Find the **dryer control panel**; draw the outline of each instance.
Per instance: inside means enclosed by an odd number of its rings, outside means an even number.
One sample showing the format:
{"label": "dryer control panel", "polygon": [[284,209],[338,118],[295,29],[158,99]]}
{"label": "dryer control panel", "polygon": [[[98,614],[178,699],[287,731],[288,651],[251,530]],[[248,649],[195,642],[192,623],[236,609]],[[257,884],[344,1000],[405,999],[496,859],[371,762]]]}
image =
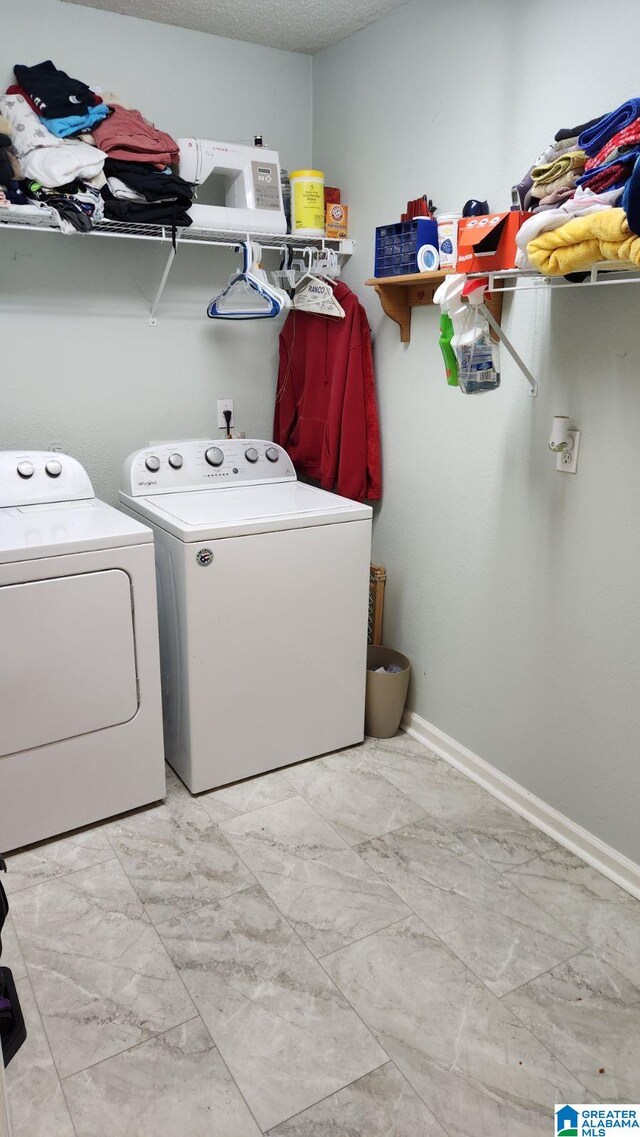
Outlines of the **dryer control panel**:
{"label": "dryer control panel", "polygon": [[206,439],[165,442],[151,445],[130,455],[124,463],[121,487],[123,493],[133,497],[200,489],[225,488],[230,486],[255,485],[298,480],[290,459],[283,448],[267,440],[241,439]]}
{"label": "dryer control panel", "polygon": [[45,451],[0,451],[0,507],[16,507],[39,504],[90,499],[94,497],[93,487],[85,470],[77,460],[65,454]]}

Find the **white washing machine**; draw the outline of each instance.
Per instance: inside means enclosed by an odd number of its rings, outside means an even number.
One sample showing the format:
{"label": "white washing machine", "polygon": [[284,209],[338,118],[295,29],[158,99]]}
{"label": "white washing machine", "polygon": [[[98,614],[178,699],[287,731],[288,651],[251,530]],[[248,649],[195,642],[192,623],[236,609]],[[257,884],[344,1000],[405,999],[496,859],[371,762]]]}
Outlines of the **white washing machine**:
{"label": "white washing machine", "polygon": [[57,453],[0,452],[0,849],[11,850],[162,798],[165,792],[153,539],[152,531],[95,498],[89,477],[76,459]]}
{"label": "white washing machine", "polygon": [[166,753],[168,761],[194,793],[363,741],[368,595],[372,508],[299,483],[287,453],[270,442],[247,440],[206,440],[157,445],[132,454],[125,462],[120,500],[125,511],[153,526],[156,552]]}

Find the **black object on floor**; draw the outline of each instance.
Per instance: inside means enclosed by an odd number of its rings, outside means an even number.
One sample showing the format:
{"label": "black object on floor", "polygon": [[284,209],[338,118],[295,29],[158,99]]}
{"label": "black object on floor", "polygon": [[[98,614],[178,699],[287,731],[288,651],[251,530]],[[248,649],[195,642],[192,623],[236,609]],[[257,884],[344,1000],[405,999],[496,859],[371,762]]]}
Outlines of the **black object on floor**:
{"label": "black object on floor", "polygon": [[[1,881],[0,883],[0,957],[2,954],[2,940],[1,935],[4,924],[9,911],[9,904],[7,896]],[[6,872],[6,864],[1,854],[0,855],[0,871]]]}
{"label": "black object on floor", "polygon": [[0,967],[0,1038],[5,1069],[28,1037],[22,1011],[11,970],[7,967]]}
{"label": "black object on floor", "polygon": [[[23,1014],[12,973],[8,967],[0,967],[0,1042],[4,1066],[7,1067],[26,1039],[27,1035]],[[3,886],[0,882],[0,933],[1,933],[9,911],[9,903]],[[0,871],[7,871],[5,861],[0,853]],[[0,934],[0,957],[2,954],[2,942]]]}

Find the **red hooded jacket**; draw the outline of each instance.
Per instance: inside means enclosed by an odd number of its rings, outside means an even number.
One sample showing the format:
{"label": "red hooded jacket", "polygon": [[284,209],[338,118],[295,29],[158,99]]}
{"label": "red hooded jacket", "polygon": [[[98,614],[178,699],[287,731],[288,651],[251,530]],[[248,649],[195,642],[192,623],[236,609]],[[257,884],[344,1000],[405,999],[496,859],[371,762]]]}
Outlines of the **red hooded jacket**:
{"label": "red hooded jacket", "polygon": [[381,496],[381,452],[370,334],[366,314],[357,297],[340,281],[333,290],[345,313],[345,319],[332,319],[296,310],[289,314],[280,336],[280,359],[274,425],[274,441],[285,448],[298,472],[320,482],[323,488],[355,500],[378,500]]}

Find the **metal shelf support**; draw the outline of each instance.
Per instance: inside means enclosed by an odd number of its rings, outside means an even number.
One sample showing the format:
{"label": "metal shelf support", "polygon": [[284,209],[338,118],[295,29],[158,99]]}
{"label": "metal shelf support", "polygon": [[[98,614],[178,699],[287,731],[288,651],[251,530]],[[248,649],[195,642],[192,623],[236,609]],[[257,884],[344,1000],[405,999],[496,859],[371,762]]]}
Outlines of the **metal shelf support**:
{"label": "metal shelf support", "polygon": [[157,324],[157,310],[160,303],[169,274],[177,253],[178,246],[177,241],[175,245],[171,247],[159,284],[158,288],[150,309],[149,322],[150,327],[155,327]]}
{"label": "metal shelf support", "polygon": [[538,384],[530,371],[525,364],[520,356],[511,343],[506,334],[493,316],[487,305],[483,305],[485,315],[490,326],[498,338],[510,355],[527,381],[530,387],[530,397],[537,397],[538,393]]}

